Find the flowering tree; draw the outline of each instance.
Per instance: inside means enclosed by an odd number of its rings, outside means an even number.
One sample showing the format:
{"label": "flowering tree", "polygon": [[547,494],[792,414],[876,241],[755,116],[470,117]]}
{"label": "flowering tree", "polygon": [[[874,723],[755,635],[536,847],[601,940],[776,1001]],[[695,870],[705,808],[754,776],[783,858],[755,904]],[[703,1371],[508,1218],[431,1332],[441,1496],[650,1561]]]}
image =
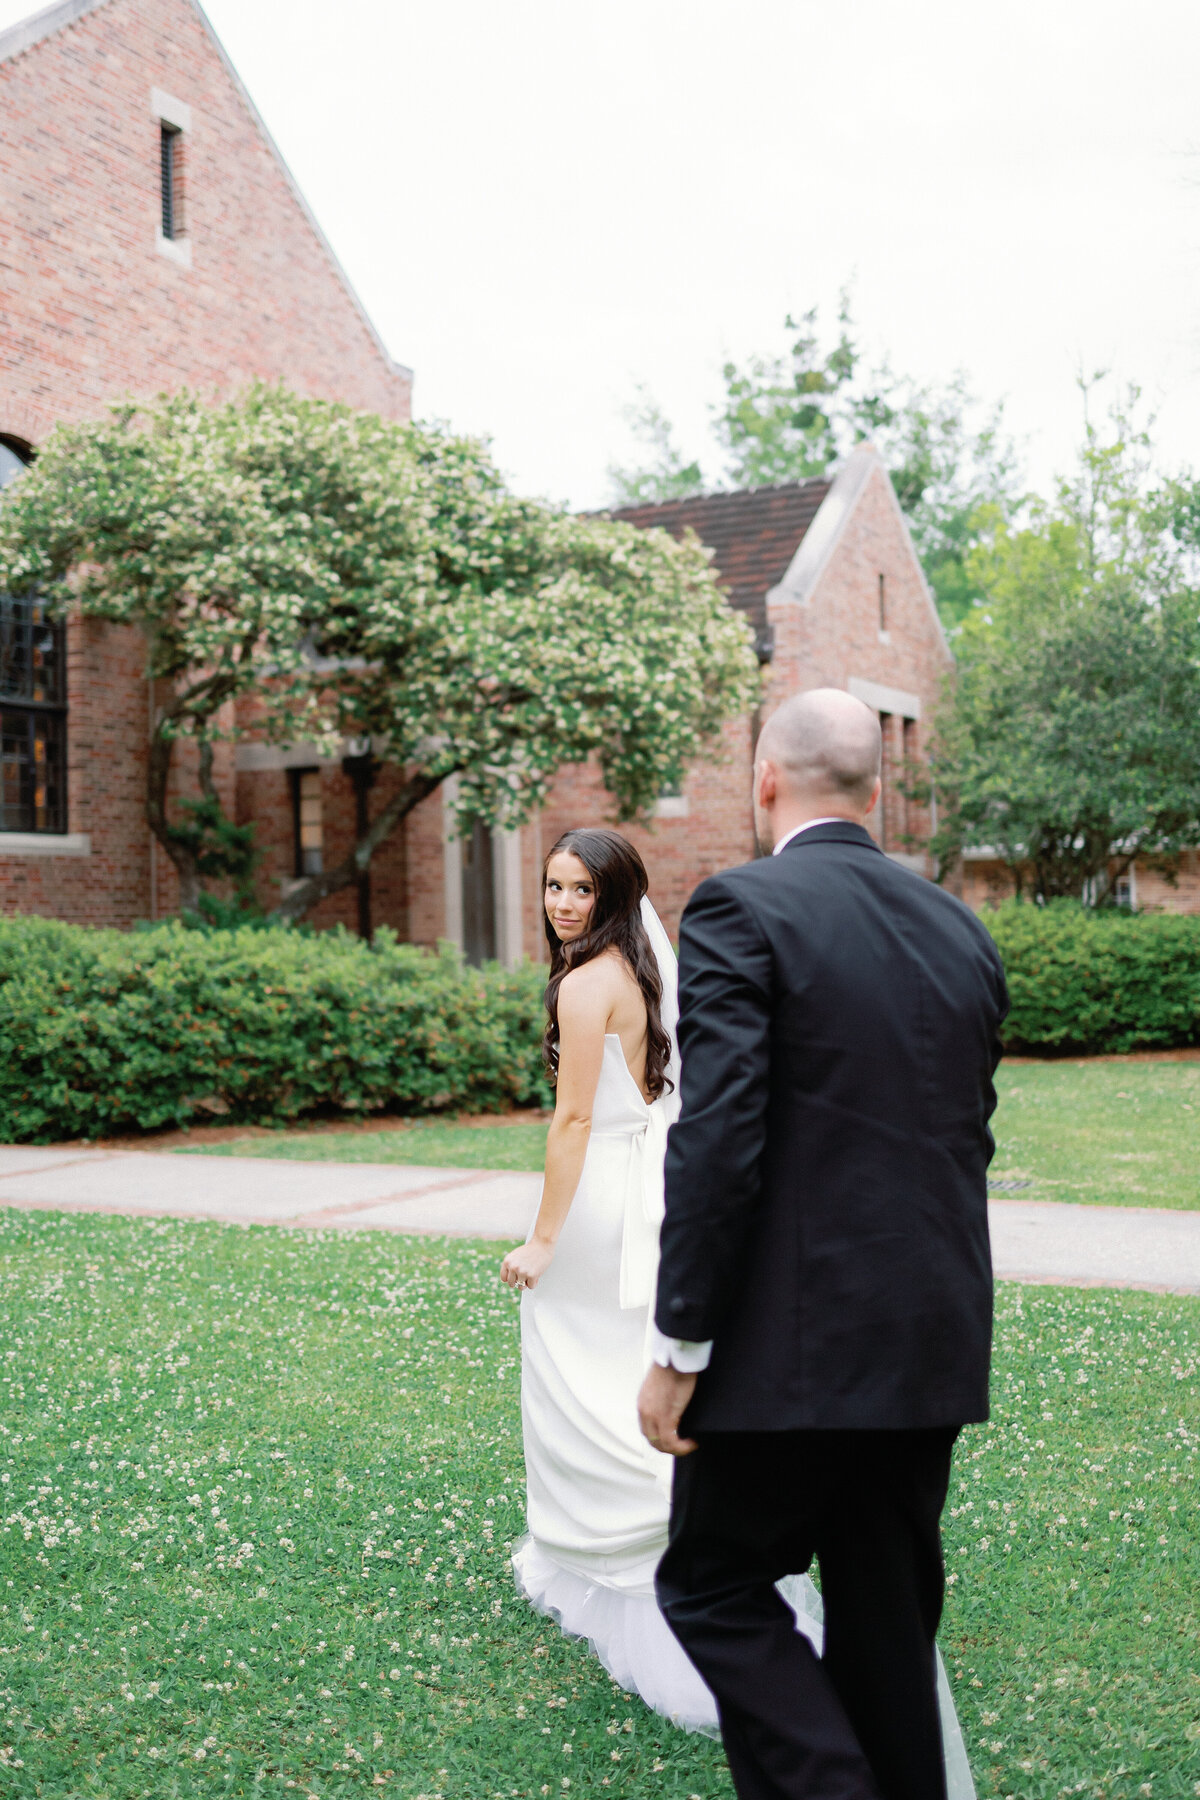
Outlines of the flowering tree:
{"label": "flowering tree", "polygon": [[[158,703],[149,760],[147,820],[178,871],[184,909],[197,906],[205,876],[245,873],[250,835],[225,817],[211,777],[212,742],[235,732],[229,702],[255,695],[255,731],[277,743],[356,737],[382,741],[402,776],[341,865],[296,883],[278,910],[292,919],[357,878],[401,819],[452,774],[459,775],[459,812],[493,825],[515,825],[543,800],[557,766],[597,756],[619,818],[644,815],[666,783],[709,748],[723,721],[754,704],[758,676],[745,625],[725,604],[701,547],[598,518],[577,518],[509,494],[480,443],[256,386],[237,400],[211,406],[187,392],[143,406],[119,405],[105,421],[58,428],[0,509],[0,585],[16,593],[35,585],[50,603],[141,628]],[[200,745],[200,798],[170,805],[174,746],[189,737]]]}

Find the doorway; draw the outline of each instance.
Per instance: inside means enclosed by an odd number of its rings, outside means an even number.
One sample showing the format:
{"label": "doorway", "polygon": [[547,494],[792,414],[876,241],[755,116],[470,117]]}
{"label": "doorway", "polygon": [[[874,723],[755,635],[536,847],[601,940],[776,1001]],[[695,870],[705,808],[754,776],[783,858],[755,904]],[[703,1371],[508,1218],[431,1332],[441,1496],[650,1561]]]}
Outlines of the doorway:
{"label": "doorway", "polygon": [[497,956],[497,930],[493,833],[477,818],[468,831],[464,831],[461,840],[463,948],[467,961],[477,967]]}

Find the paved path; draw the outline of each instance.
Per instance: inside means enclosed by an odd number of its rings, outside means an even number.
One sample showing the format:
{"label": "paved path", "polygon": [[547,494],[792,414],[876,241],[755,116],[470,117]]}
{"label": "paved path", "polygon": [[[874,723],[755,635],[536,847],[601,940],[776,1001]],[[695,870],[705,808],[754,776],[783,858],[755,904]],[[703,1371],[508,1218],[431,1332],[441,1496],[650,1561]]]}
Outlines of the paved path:
{"label": "paved path", "polygon": [[[513,1239],[522,1238],[537,1206],[540,1175],[362,1163],[352,1164],[141,1152],[0,1147],[0,1204],[20,1208],[168,1216],[306,1228],[361,1229]],[[994,1198],[990,1204],[994,1263],[1000,1277],[1056,1284],[1090,1284],[1200,1293],[1200,1212],[1105,1207]]]}

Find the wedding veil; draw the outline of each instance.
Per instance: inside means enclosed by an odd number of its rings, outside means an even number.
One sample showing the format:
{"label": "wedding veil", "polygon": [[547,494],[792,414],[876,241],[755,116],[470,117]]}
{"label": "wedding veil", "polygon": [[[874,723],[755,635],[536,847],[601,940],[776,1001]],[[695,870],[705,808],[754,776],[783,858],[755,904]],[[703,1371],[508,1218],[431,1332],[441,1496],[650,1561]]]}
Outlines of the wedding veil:
{"label": "wedding veil", "polygon": [[674,1098],[676,1104],[670,1118],[677,1116],[680,1067],[678,1040],[679,1005],[678,998],[678,969],[675,955],[664,927],[648,896],[643,896],[640,902],[641,918],[658,968],[662,989],[660,1016],[663,1028],[671,1040],[671,1051],[665,1070],[671,1090],[664,1098]]}
{"label": "wedding veil", "polygon": [[678,977],[676,958],[663,925],[649,899],[643,895],[640,904],[641,917],[659,972],[662,989],[659,1018],[672,1043],[665,1071],[667,1084],[662,1095],[648,1107],[645,1130],[630,1144],[634,1162],[627,1185],[620,1274],[620,1305],[623,1309],[651,1306],[657,1274],[659,1232],[665,1208],[663,1174],[668,1130],[678,1116],[680,1107],[680,1081]]}

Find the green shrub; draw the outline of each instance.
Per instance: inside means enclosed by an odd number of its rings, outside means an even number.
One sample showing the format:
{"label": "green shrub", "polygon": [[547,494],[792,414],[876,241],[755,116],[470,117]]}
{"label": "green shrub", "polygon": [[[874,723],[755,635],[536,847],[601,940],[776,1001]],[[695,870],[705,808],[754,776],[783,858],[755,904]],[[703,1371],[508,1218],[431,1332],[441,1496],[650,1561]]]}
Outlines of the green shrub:
{"label": "green shrub", "polygon": [[127,934],[34,918],[0,920],[0,1141],[39,1142],[183,1125],[197,1119],[282,1123],[323,1108],[355,1113],[490,1110],[548,1101],[540,1054],[544,972],[529,964],[516,971],[470,969],[449,945],[434,953],[399,943],[382,929],[371,947],[339,930],[315,935],[251,927],[195,932],[175,922]]}
{"label": "green shrub", "polygon": [[[423,1113],[457,1110],[490,1111],[550,1101],[540,1058],[543,969],[473,971],[449,945],[434,953],[401,944],[385,929],[369,947],[343,932],[309,933],[253,925],[197,931],[175,922],[131,933],[97,930],[40,918],[0,919],[0,1142],[41,1142],[185,1125],[198,1120],[284,1124],[318,1111]],[[1010,1050],[1051,1053],[1114,1052],[1200,1043],[1200,917],[1091,911],[1068,901],[1040,907],[1012,902],[984,915],[1006,964],[1012,1005],[1004,1036]]]}
{"label": "green shrub", "polygon": [[1118,911],[1095,911],[1066,900],[1040,907],[1013,901],[983,915],[1005,961],[1012,1007],[1005,1029],[1006,1047],[1017,1052],[1123,1052],[1146,1047],[1175,1047],[1200,1043],[1200,917],[1165,913],[1130,914]]}

